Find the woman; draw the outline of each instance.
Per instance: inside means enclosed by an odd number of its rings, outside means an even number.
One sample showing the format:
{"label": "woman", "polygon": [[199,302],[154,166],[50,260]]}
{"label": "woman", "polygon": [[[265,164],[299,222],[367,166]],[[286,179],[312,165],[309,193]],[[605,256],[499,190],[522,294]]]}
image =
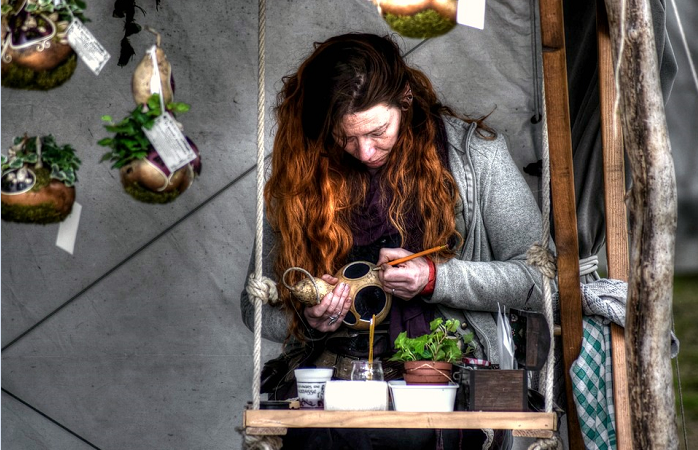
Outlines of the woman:
{"label": "woman", "polygon": [[[288,267],[301,267],[334,285],[338,280],[331,275],[350,261],[362,260],[380,264],[379,277],[386,292],[394,293],[387,331],[376,334],[375,352],[385,360],[398,333],[406,329],[410,337],[424,334],[434,316],[458,318],[463,325],[462,334],[474,332],[474,355],[498,363],[495,313],[498,303],[515,308],[538,309],[541,305],[541,279],[537,271],[525,263],[525,251],[540,238],[540,213],[528,187],[510,157],[504,139],[479,120],[462,119],[440,103],[427,76],[405,64],[398,47],[391,39],[367,34],[347,34],[316,44],[315,50],[292,75],[286,77],[275,108],[278,126],[272,155],[271,172],[265,187],[266,214],[264,274],[278,280]],[[350,332],[341,325],[351,305],[347,286],[340,283],[315,306],[303,306],[280,286],[283,307],[265,306],[264,338],[285,343],[286,352],[299,348],[314,350],[303,353],[302,365],[343,366],[345,356],[356,358],[367,348],[365,334]],[[448,250],[391,267],[384,263],[447,242]],[[253,307],[245,291],[240,302],[246,326],[253,328]]]}

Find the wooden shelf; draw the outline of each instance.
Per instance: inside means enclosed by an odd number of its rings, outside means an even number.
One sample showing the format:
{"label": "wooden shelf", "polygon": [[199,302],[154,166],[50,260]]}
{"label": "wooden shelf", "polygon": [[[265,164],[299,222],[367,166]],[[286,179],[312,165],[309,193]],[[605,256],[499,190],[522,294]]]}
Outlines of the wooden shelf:
{"label": "wooden shelf", "polygon": [[448,429],[478,429],[483,428],[521,430],[529,430],[532,434],[539,430],[542,438],[547,436],[558,427],[556,413],[526,412],[477,412],[473,411],[439,412],[354,411],[294,410],[245,410],[243,419],[245,428],[265,429],[264,434],[275,434],[272,429],[278,429],[280,434],[285,434],[286,428],[425,428]]}

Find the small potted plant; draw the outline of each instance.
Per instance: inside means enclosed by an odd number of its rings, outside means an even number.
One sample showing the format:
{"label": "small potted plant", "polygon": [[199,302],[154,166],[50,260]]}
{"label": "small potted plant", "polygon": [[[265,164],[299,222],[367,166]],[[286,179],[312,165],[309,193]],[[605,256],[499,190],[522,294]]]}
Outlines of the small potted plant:
{"label": "small potted plant", "polygon": [[[120,170],[122,184],[127,193],[139,201],[150,203],[167,203],[175,199],[191,185],[194,179],[201,171],[201,163],[198,149],[188,137],[187,140],[197,156],[194,160],[171,174],[145,135],[143,128],[150,129],[161,114],[160,99],[159,94],[152,94],[144,105],[139,105],[118,123],[114,123],[111,116],[103,116],[102,120],[106,121],[105,129],[115,135],[100,140],[97,144],[110,148],[108,152],[104,154],[101,161],[112,161],[112,167]],[[189,104],[183,103],[171,102],[165,105],[166,113],[173,114],[189,111]]]}
{"label": "small potted plant", "polygon": [[77,171],[81,162],[70,145],[59,146],[52,135],[41,137],[26,136],[15,138],[7,156],[2,155],[2,175],[1,179],[2,201],[2,220],[26,223],[48,224],[62,221],[70,214],[75,198],[75,189],[74,185],[77,180]]}
{"label": "small potted plant", "polygon": [[463,352],[459,344],[459,338],[454,334],[461,323],[456,319],[449,319],[445,321],[441,318],[436,318],[430,324],[430,333],[414,338],[408,338],[406,332],[400,333],[395,341],[396,352],[389,360],[394,361],[403,361],[405,370],[404,379],[407,384],[446,384],[451,381],[452,363],[461,361]]}
{"label": "small potted plant", "polygon": [[81,0],[65,0],[58,2],[51,0],[2,0],[2,86],[13,88],[47,90],[61,85],[71,77],[77,67],[77,56],[69,44],[67,37],[67,29],[74,17],[82,22],[88,21],[83,14],[85,3]]}

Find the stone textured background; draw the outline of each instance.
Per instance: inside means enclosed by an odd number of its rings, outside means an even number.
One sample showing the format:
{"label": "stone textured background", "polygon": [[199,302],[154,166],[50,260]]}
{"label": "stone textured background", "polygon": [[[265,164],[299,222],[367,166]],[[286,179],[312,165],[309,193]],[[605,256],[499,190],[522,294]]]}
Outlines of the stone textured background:
{"label": "stone textured background", "polygon": [[[25,92],[2,88],[2,150],[7,150],[13,136],[53,134],[60,144],[71,143],[84,163],[78,173],[77,200],[83,207],[74,255],[55,247],[58,225],[38,226],[2,222],[2,445],[9,449],[210,449],[239,448],[242,410],[251,397],[252,334],[241,322],[238,304],[254,236],[257,91],[257,2],[251,0],[192,2],[164,0],[157,11],[154,1],[141,1],[147,14],[136,19],[159,30],[176,79],[176,101],[190,103],[191,111],[178,117],[202,153],[203,173],[179,199],[165,206],[138,203],[122,190],[117,171],[98,161],[105,150],[95,143],[107,135],[99,118],[106,113],[118,120],[134,107],[130,92],[131,71],[155,39],[145,31],[130,38],[138,55],[124,69],[116,66],[124,21],[112,17],[112,1],[88,1],[88,27],[113,57],[97,77],[81,62],[74,76],[62,87],[46,92]],[[492,113],[488,123],[508,135],[511,150],[520,168],[538,159],[540,127],[529,120],[536,112],[532,25],[528,1],[508,4],[490,1],[484,32],[460,26],[445,36],[425,41],[400,39],[411,63],[424,69],[446,101],[461,112],[474,115]],[[295,68],[316,42],[346,31],[390,32],[369,1],[276,0],[267,4],[266,65],[267,106],[272,104],[282,76]],[[680,68],[668,112],[679,182],[680,218],[677,270],[697,270],[698,239],[695,226],[698,201],[696,138],[696,94],[679,40],[672,34]],[[679,6],[684,15],[684,27],[697,21],[695,7],[685,0]],[[264,360],[279,352],[277,343],[264,342]],[[268,113],[267,152],[274,127]],[[538,179],[526,177],[535,194]]]}

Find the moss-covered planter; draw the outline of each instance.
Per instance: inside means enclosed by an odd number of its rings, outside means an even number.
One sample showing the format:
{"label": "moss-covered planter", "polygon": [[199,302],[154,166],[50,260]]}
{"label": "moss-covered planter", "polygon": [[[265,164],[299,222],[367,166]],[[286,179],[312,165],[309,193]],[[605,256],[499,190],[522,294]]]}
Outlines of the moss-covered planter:
{"label": "moss-covered planter", "polygon": [[121,181],[125,191],[135,199],[142,202],[161,204],[168,203],[174,200],[191,186],[196,175],[195,168],[195,163],[199,162],[199,157],[192,163],[186,165],[168,176],[166,169],[151,159],[158,159],[153,149],[148,159],[134,160],[120,168]]}
{"label": "moss-covered planter", "polygon": [[77,180],[77,171],[81,162],[70,145],[58,145],[53,136],[30,137],[26,134],[22,137],[15,137],[8,151],[8,156],[2,155],[2,175],[0,179],[0,189],[2,201],[2,220],[25,223],[46,224],[63,221],[71,212],[75,197],[74,185]]}
{"label": "moss-covered planter", "polygon": [[2,86],[10,88],[33,90],[49,90],[58,87],[70,79],[74,72],[77,66],[77,55],[68,47],[71,52],[67,58],[54,68],[45,70],[37,70],[28,67],[24,67],[17,63],[8,63],[2,62]]}
{"label": "moss-covered planter", "polygon": [[71,213],[75,198],[75,188],[66,186],[63,182],[50,178],[50,172],[47,168],[32,169],[36,176],[36,181],[33,187],[28,191],[17,194],[2,192],[1,196],[2,220],[13,222],[41,224],[48,224],[62,221]]}
{"label": "moss-covered planter", "polygon": [[67,40],[67,28],[74,17],[85,20],[81,13],[84,4],[75,0],[67,0],[59,3],[33,0],[18,0],[13,2],[3,2],[2,11],[2,61],[1,66],[2,86],[22,89],[45,90],[52,89],[66,82],[73,74],[77,65],[77,57]]}
{"label": "moss-covered planter", "polygon": [[424,39],[440,36],[450,31],[456,26],[457,0],[382,0],[379,5],[379,10],[384,19],[391,28],[403,36],[411,38]]}

